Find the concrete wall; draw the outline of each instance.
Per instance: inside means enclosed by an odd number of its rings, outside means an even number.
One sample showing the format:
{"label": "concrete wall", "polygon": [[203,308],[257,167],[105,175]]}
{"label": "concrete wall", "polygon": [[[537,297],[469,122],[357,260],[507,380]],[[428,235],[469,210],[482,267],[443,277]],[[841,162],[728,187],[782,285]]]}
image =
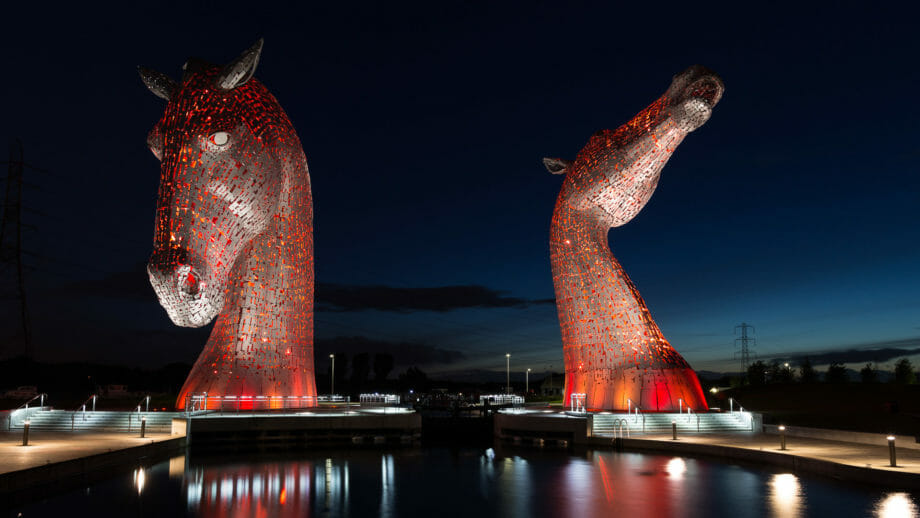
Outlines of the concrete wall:
{"label": "concrete wall", "polygon": [[531,414],[519,415],[503,413],[496,413],[494,421],[494,436],[501,439],[512,439],[513,437],[562,439],[571,441],[575,444],[586,444],[589,436],[589,421],[584,418],[549,416],[544,417],[537,414]]}
{"label": "concrete wall", "polygon": [[171,425],[171,431],[170,435],[177,436],[186,436],[187,430],[187,418],[173,418]]}
{"label": "concrete wall", "polygon": [[[402,413],[398,414],[367,414],[346,416],[312,416],[308,417],[298,416],[285,417],[279,416],[263,416],[229,417],[213,416],[192,418],[190,434],[206,432],[224,432],[228,433],[250,431],[305,431],[366,430],[371,429],[417,431],[421,429],[421,416],[416,413]],[[173,426],[175,428],[179,419],[174,419]]]}

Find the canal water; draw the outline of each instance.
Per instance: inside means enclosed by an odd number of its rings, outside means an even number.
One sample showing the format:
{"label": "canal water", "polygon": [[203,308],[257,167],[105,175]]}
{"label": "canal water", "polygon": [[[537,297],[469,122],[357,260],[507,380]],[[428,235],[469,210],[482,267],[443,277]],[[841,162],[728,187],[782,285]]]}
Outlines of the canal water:
{"label": "canal water", "polygon": [[374,517],[578,517],[747,517],[850,516],[917,517],[920,495],[878,488],[849,485],[825,478],[799,475],[752,466],[666,455],[593,451],[577,454],[556,451],[428,448],[390,450],[343,450],[291,452],[283,454],[183,456],[125,471],[80,489],[51,496],[8,511],[10,516],[23,518],[81,516],[106,517]]}

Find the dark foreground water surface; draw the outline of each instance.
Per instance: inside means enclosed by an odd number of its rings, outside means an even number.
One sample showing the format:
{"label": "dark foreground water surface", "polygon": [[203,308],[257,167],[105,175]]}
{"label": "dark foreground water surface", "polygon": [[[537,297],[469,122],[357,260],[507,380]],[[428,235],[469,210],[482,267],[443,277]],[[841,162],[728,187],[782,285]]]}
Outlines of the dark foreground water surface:
{"label": "dark foreground water surface", "polygon": [[281,455],[185,455],[114,475],[110,479],[8,511],[12,517],[64,517],[73,516],[118,517],[146,516],[255,517],[503,517],[698,516],[709,517],[880,516],[889,517],[918,516],[918,495],[844,484],[829,480],[705,460],[661,455],[592,451],[582,454],[529,450],[455,449],[424,448],[420,449],[292,452]]}

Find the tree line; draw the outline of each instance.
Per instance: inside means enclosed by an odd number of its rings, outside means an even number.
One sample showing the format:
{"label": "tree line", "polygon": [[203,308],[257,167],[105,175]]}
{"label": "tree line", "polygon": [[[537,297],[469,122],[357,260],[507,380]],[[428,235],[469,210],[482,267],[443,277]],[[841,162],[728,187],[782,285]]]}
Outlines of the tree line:
{"label": "tree line", "polygon": [[[749,365],[746,374],[746,382],[751,385],[762,385],[778,383],[816,383],[821,381],[822,376],[812,365],[809,359],[805,358],[803,362],[795,369],[787,363],[781,363],[776,360],[768,364],[760,360],[756,361]],[[917,383],[917,377],[913,366],[908,358],[902,358],[896,362],[891,382],[904,385]],[[846,368],[842,362],[832,362],[827,368],[823,375],[823,382],[828,383],[846,383],[851,381]],[[880,382],[879,370],[877,364],[869,362],[859,371],[860,381],[864,383],[876,383]]]}

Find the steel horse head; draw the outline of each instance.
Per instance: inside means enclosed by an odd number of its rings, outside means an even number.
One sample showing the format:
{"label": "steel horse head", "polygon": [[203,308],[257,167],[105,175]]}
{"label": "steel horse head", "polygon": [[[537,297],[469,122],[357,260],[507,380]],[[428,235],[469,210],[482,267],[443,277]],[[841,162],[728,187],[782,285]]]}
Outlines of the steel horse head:
{"label": "steel horse head", "polygon": [[218,317],[210,338],[184,386],[176,406],[184,407],[186,395],[206,392],[211,396],[291,397],[316,396],[313,368],[313,272],[312,199],[306,158],[292,124],[272,94],[253,76],[264,44],[261,39],[230,64],[218,67],[193,58],[186,62],[180,83],[161,73],[140,67],[142,80],[153,93],[167,101],[165,113],[148,135],[147,144],[161,164],[153,253],[148,265],[149,278],[160,302],[176,326],[201,327]]}

